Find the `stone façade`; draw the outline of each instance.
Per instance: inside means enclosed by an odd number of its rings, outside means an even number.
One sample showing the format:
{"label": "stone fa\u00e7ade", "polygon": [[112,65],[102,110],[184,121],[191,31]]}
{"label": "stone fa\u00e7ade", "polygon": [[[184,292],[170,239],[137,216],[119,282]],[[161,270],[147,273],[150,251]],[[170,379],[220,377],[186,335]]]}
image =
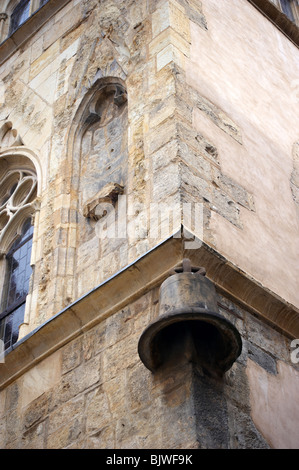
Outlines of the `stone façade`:
{"label": "stone fa\u00e7ade", "polygon": [[[36,26],[36,32],[8,53],[8,42],[0,45],[3,60],[0,71],[5,98],[0,109],[1,129],[17,129],[17,141],[8,140],[0,155],[23,150],[36,167],[40,184],[39,209],[36,213],[32,262],[34,268],[25,319],[17,346],[7,353],[1,372],[0,410],[1,418],[0,443],[3,448],[237,448],[297,447],[296,408],[294,399],[299,370],[291,360],[290,341],[298,336],[298,300],[295,286],[296,266],[296,154],[292,146],[298,139],[298,130],[294,128],[296,106],[287,95],[295,78],[296,47],[246,1],[232,3],[227,10],[227,2],[159,1],[69,1],[59,10],[54,0],[47,2],[47,21]],[[138,338],[159,310],[158,291],[162,280],[185,255],[182,245],[187,232],[199,237],[199,246],[186,254],[197,264],[203,264],[218,291],[220,312],[236,325],[244,342],[241,356],[221,381],[202,375],[191,362],[153,375],[142,365],[137,353]],[[113,201],[115,184],[126,199],[127,237],[98,239],[94,217],[98,203]],[[184,221],[183,204],[202,204],[202,233],[195,233],[198,227],[192,217]],[[150,237],[151,204],[159,204],[158,236]],[[169,227],[169,207],[180,207],[176,222]],[[112,109],[112,121],[101,126],[101,113]],[[113,154],[110,173],[105,162],[97,167],[108,152]],[[90,134],[99,137],[99,145],[91,146]],[[29,22],[18,30],[18,38],[29,28]],[[268,89],[274,93],[269,112]],[[252,78],[257,67],[261,82]],[[115,215],[119,213],[119,204],[114,204]],[[282,110],[280,105],[277,96],[286,104]],[[29,21],[37,20],[43,9]],[[287,403],[280,397],[287,392]],[[241,44],[247,44],[246,55]]]}

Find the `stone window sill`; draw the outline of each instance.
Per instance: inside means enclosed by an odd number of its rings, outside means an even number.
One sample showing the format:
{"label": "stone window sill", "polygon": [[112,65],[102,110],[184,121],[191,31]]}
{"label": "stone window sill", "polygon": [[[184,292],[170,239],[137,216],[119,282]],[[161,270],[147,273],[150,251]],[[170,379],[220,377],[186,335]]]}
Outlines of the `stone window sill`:
{"label": "stone window sill", "polygon": [[29,39],[51,18],[67,4],[71,0],[49,0],[45,5],[33,13],[18,29],[0,44],[0,66],[25,43]]}
{"label": "stone window sill", "polygon": [[272,3],[268,0],[247,0],[255,7],[265,16],[281,30],[298,48],[299,46],[299,27],[293,22]]}

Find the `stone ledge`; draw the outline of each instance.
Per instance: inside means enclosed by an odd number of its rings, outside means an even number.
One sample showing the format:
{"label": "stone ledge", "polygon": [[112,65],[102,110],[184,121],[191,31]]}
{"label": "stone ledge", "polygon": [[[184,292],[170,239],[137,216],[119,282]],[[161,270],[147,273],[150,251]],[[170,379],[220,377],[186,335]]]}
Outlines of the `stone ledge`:
{"label": "stone ledge", "polygon": [[189,257],[192,264],[205,267],[209,278],[215,283],[217,290],[289,338],[299,338],[299,310],[286,302],[248,276],[210,247],[204,243],[197,249],[185,249],[185,241],[180,232],[175,234],[120,271],[23,338],[6,352],[4,363],[0,364],[0,390],[38,363],[81,334],[115,313],[153,288],[159,286],[185,257]]}
{"label": "stone ledge", "polygon": [[38,10],[30,17],[10,36],[0,44],[0,66],[17,50],[40,29],[44,24],[67,4],[71,0],[49,0],[45,5]]}
{"label": "stone ledge", "polygon": [[299,29],[297,25],[293,22],[272,3],[268,0],[247,0],[255,7],[284,33],[295,45],[299,46]]}

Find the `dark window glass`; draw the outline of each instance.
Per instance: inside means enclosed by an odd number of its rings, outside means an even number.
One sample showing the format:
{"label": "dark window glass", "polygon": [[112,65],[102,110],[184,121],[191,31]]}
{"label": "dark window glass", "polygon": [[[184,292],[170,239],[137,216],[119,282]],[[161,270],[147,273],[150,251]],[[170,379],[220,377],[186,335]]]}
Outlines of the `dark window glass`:
{"label": "dark window glass", "polygon": [[40,7],[41,7],[47,3],[49,1],[47,0],[41,0],[40,3]]}
{"label": "dark window glass", "polygon": [[25,303],[29,288],[29,282],[31,274],[30,260],[32,245],[33,228],[29,218],[23,226],[22,234],[17,239],[12,246],[9,252],[6,256],[7,269],[4,284],[1,313],[0,314],[0,337],[4,342],[4,348],[6,349],[16,342],[18,338],[18,331],[20,326],[24,319]]}
{"label": "dark window glass", "polygon": [[13,11],[11,17],[9,34],[11,34],[18,29],[19,26],[26,21],[29,16],[30,10],[30,0],[21,0]]}
{"label": "dark window glass", "polygon": [[289,0],[280,0],[282,10],[285,14],[291,21],[295,21],[295,19],[292,10],[291,5],[291,1]]}
{"label": "dark window glass", "polygon": [[10,189],[9,191],[4,197],[2,201],[0,201],[0,206],[4,205],[9,199],[11,197],[17,186],[17,183],[15,183]]}

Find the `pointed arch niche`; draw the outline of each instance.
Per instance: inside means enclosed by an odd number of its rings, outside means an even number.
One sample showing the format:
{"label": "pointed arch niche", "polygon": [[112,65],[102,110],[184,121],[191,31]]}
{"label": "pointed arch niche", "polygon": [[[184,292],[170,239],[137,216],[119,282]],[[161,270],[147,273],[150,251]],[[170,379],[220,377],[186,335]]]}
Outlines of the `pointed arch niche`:
{"label": "pointed arch niche", "polygon": [[70,133],[69,146],[71,152],[73,172],[73,181],[77,181],[77,186],[79,206],[79,212],[87,218],[97,218],[93,210],[99,200],[111,198],[111,203],[115,203],[115,196],[117,192],[122,193],[127,183],[128,135],[127,93],[124,82],[118,78],[111,77],[98,79],[91,89],[87,92],[80,105],[75,116]]}
{"label": "pointed arch niche", "polygon": [[16,132],[11,125],[7,124],[0,129],[0,338],[4,343],[5,350],[11,347],[18,339],[20,326],[24,323],[25,315],[25,307],[27,308],[27,296],[29,292],[29,282],[32,274],[31,255],[35,215],[38,206],[41,184],[41,171],[38,158],[35,153],[22,145],[9,147],[9,144],[21,143]]}
{"label": "pointed arch niche", "polygon": [[[106,229],[111,221],[109,214],[111,209],[115,209],[111,214],[117,217],[120,206],[118,196],[127,192],[128,178],[128,113],[127,94],[125,82],[119,78],[111,77],[98,78],[86,93],[79,105],[70,128],[68,144],[68,166],[72,168],[71,183],[71,208],[76,210],[76,236],[73,227],[72,239],[76,238],[76,251],[70,251],[67,263],[76,267],[72,287],[72,296],[76,298],[96,285],[106,276],[111,268],[111,254],[116,264],[118,257],[116,250],[118,241],[105,236],[100,237],[96,229],[98,223]],[[106,272],[103,267],[105,263],[109,265]],[[110,255],[110,262],[106,261]]]}

